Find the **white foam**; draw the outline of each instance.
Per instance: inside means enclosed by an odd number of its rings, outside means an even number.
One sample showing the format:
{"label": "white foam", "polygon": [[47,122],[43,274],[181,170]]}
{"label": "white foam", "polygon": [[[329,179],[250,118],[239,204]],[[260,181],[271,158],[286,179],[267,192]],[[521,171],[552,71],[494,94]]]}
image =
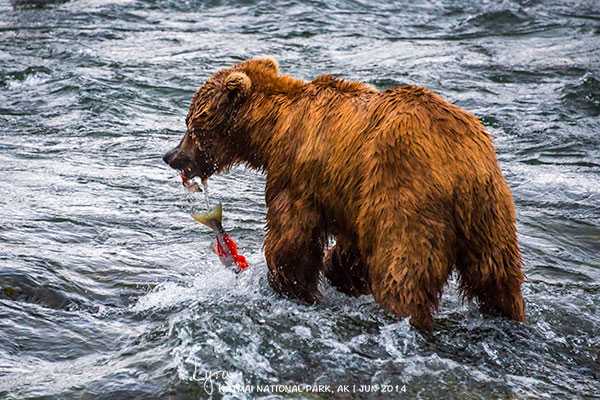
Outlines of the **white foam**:
{"label": "white foam", "polygon": [[46,75],[36,73],[26,77],[24,80],[10,80],[7,82],[9,89],[14,89],[24,87],[31,87],[40,85],[44,83],[48,80]]}
{"label": "white foam", "polygon": [[229,270],[225,269],[221,264],[216,265],[203,266],[203,272],[195,276],[189,284],[174,282],[164,282],[159,284],[151,291],[142,297],[132,306],[132,310],[138,312],[154,309],[168,309],[180,303],[191,300],[201,300],[216,294],[219,296],[224,292],[234,291],[241,284],[237,275]]}

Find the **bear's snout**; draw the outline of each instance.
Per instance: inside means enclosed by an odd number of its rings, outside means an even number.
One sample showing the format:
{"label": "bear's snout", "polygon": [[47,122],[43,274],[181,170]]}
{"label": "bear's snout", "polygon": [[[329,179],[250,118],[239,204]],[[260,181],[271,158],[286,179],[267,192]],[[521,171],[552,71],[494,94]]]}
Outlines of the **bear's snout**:
{"label": "bear's snout", "polygon": [[168,164],[171,168],[175,169],[182,170],[186,167],[185,163],[189,163],[189,161],[186,162],[186,157],[183,156],[181,151],[180,151],[179,147],[175,147],[163,155],[163,161]]}

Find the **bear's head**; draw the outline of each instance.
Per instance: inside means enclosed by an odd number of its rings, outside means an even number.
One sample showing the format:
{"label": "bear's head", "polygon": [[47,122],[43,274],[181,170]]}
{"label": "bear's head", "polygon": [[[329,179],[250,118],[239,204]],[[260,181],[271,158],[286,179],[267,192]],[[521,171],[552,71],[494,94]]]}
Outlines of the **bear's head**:
{"label": "bear's head", "polygon": [[205,179],[238,163],[247,161],[249,139],[244,127],[238,119],[238,113],[253,94],[254,90],[253,79],[259,80],[267,74],[278,75],[278,62],[272,58],[258,58],[246,61],[229,68],[218,71],[199,88],[193,97],[186,119],[187,131],[178,145],[163,156],[163,160],[170,166],[185,173],[188,178],[198,177]]}

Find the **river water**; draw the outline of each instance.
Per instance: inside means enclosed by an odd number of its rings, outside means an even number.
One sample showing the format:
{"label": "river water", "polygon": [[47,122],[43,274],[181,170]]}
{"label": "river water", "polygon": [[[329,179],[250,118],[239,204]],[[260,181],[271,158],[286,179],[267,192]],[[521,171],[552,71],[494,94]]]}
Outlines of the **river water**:
{"label": "river water", "polygon": [[[97,0],[0,2],[0,399],[187,399],[216,398],[450,398],[593,398],[600,394],[600,4],[596,0],[414,1],[301,1]],[[253,268],[238,277],[224,269],[208,248],[213,236],[189,218],[190,203],[174,171],[163,164],[160,156],[180,139],[193,90],[216,69],[262,53],[277,56],[284,72],[308,79],[322,73],[335,73],[383,88],[412,82],[431,88],[480,117],[493,135],[502,168],[514,192],[526,272],[527,323],[483,318],[474,305],[460,302],[454,281],[447,286],[432,340],[419,335],[405,321],[389,318],[369,297],[349,298],[324,285],[325,301],[317,306],[299,305],[275,295],[267,285],[262,245],[265,215],[263,175],[241,168],[210,180],[211,200],[224,202],[226,224]],[[350,394],[321,392],[287,395],[274,386],[268,393],[218,392],[231,385],[290,385],[356,385]]]}

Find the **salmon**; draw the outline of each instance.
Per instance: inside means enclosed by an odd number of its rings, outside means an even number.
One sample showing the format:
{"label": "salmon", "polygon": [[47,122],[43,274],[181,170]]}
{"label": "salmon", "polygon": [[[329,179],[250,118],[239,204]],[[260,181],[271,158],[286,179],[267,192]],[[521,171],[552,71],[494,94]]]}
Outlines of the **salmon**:
{"label": "salmon", "polygon": [[237,244],[225,230],[222,225],[222,204],[219,203],[213,210],[205,213],[192,214],[193,219],[199,223],[204,225],[212,229],[216,236],[215,240],[214,249],[220,260],[227,268],[232,268],[237,273],[244,271],[249,267],[249,264],[244,256],[239,254]]}

